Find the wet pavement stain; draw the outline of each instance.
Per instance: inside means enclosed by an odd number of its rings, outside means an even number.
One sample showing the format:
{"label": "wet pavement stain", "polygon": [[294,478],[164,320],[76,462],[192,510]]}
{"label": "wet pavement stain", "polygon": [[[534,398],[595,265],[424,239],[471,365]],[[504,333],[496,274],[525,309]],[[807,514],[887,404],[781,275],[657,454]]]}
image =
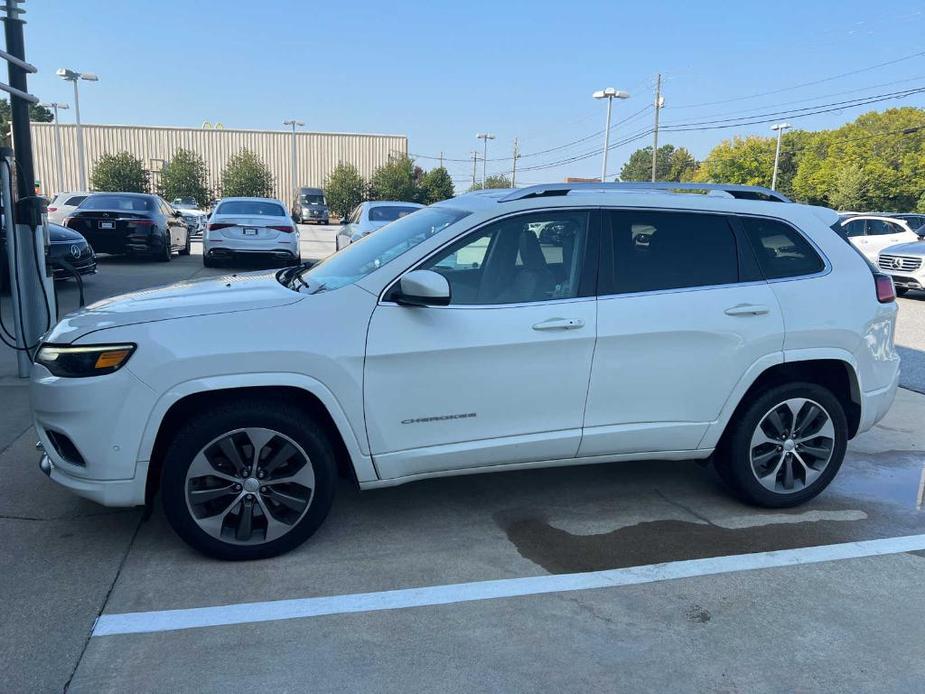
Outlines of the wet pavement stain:
{"label": "wet pavement stain", "polygon": [[554,574],[604,570],[659,563],[838,543],[866,537],[863,524],[832,521],[817,521],[798,525],[778,524],[738,529],[729,529],[699,521],[666,520],[646,521],[605,533],[590,535],[575,535],[550,525],[545,519],[536,517],[507,518],[501,513],[495,518],[520,555]]}
{"label": "wet pavement stain", "polygon": [[704,624],[710,622],[712,618],[711,612],[699,605],[696,604],[691,606],[686,613],[686,617],[690,622]]}

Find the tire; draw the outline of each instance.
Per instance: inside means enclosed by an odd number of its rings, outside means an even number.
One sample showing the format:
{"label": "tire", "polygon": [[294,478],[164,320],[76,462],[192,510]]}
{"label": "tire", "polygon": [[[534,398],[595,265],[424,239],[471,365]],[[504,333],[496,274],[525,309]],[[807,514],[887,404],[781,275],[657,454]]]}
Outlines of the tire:
{"label": "tire", "polygon": [[[307,412],[282,400],[264,399],[232,399],[216,408],[193,417],[176,433],[165,454],[161,485],[162,503],[165,514],[174,531],[193,548],[209,556],[225,560],[248,560],[272,557],[292,550],[310,537],[326,518],[332,504],[337,477],[333,451],[328,437]],[[259,480],[254,469],[233,475],[235,467],[225,455],[229,447],[239,452],[241,464],[253,465],[255,448],[266,452],[260,464],[271,465],[280,458],[275,472]],[[219,496],[199,504],[187,498],[189,494]],[[284,478],[297,479],[297,483],[271,481]],[[268,539],[270,532],[279,533],[277,537]],[[249,511],[250,523],[242,522]],[[217,471],[222,478],[212,476]]]}
{"label": "tire", "polygon": [[217,266],[217,262],[209,256],[204,254],[203,257],[203,265],[208,268],[212,268]]}
{"label": "tire", "polygon": [[187,233],[185,247],[178,252],[178,255],[185,256],[189,256],[191,252],[191,237],[189,233]]}
{"label": "tire", "polygon": [[911,290],[907,289],[909,288],[895,287],[895,291],[897,296],[900,297],[904,296]]}
{"label": "tire", "polygon": [[[847,420],[840,402],[829,390],[816,384],[797,382],[772,388],[758,395],[736,413],[714,458],[714,465],[719,475],[737,496],[746,503],[771,508],[795,507],[813,498],[825,489],[837,473],[844,459],[848,436]],[[775,422],[781,423],[788,439],[779,439]],[[828,420],[827,424],[818,425],[823,419],[808,406],[819,408]],[[793,436],[794,418],[801,435]],[[786,449],[794,450],[788,458]],[[792,415],[795,406],[798,415]]]}
{"label": "tire", "polygon": [[170,262],[172,258],[172,253],[169,236],[165,236],[163,249],[158,253],[157,258],[158,262]]}

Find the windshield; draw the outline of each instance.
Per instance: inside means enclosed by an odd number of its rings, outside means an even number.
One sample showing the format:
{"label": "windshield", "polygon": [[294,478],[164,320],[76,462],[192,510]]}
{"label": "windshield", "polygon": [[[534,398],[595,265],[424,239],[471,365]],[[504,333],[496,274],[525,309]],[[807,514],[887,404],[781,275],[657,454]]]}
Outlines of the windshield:
{"label": "windshield", "polygon": [[241,200],[236,201],[228,201],[221,203],[215,213],[222,215],[246,215],[269,216],[287,216],[285,210],[278,204],[272,202]]}
{"label": "windshield", "polygon": [[429,207],[419,209],[384,227],[374,234],[362,238],[297,276],[301,280],[308,283],[314,292],[338,288],[358,281],[469,214],[469,212],[439,207]]}
{"label": "windshield", "polygon": [[392,206],[377,206],[371,208],[369,212],[369,220],[375,222],[391,222],[408,215],[420,209],[416,207]]}
{"label": "windshield", "polygon": [[154,205],[152,199],[145,197],[120,195],[97,194],[89,197],[79,205],[79,209],[84,210],[115,210],[138,211],[150,211],[154,210]]}
{"label": "windshield", "polygon": [[323,195],[315,194],[303,194],[301,197],[302,204],[313,204],[322,205],[326,204],[325,199]]}

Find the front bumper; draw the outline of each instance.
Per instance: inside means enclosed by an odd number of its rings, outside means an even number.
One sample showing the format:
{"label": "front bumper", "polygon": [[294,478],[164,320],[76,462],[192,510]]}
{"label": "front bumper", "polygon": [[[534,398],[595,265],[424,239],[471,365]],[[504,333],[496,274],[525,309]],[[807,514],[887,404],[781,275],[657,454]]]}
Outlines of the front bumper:
{"label": "front bumper", "polygon": [[148,462],[137,464],[135,476],[127,480],[93,480],[80,478],[69,474],[54,464],[47,453],[42,453],[39,464],[39,469],[53,481],[82,497],[108,507],[127,507],[145,504],[145,494]]}
{"label": "front bumper", "polygon": [[[144,429],[155,401],[154,392],[131,373],[128,366],[108,375],[85,378],[63,378],[52,375],[43,365],[33,365],[30,388],[34,424],[41,446],[47,457],[48,474],[52,479],[80,495],[106,505],[127,506],[143,504],[148,461],[137,460]],[[73,454],[67,459],[50,434],[67,437],[79,455],[78,461]]]}
{"label": "front bumper", "polygon": [[[97,270],[97,261],[94,256],[85,260],[78,261],[71,264],[80,275],[96,274]],[[72,274],[67,270],[56,263],[52,260],[53,275],[54,279],[65,279],[72,278]]]}

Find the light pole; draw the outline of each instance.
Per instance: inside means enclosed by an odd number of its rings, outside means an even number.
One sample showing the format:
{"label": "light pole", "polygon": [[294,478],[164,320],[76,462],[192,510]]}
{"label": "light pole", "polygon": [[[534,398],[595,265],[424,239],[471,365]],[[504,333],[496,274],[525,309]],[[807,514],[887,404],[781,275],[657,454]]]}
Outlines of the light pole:
{"label": "light pole", "polygon": [[482,187],[485,188],[486,184],[486,174],[487,152],[487,141],[495,139],[494,134],[484,133],[478,134],[475,138],[483,140],[483,164]]}
{"label": "light pole", "polygon": [[783,122],[772,125],[771,128],[773,131],[777,131],[777,138],[774,161],[771,188],[771,190],[776,190],[776,186],[782,137],[783,131],[791,127],[789,123]]}
{"label": "light pole", "polygon": [[75,109],[76,135],[78,154],[79,182],[79,187],[82,192],[87,190],[86,178],[85,155],[79,109],[78,80],[81,79],[87,81],[98,81],[98,77],[95,73],[81,72],[65,68],[60,68],[55,72],[63,80],[73,82]]}
{"label": "light pole", "polygon": [[611,125],[611,116],[612,102],[614,98],[623,99],[629,98],[629,92],[615,90],[612,86],[602,90],[596,91],[591,95],[596,99],[607,99],[606,127],[604,133],[603,159],[602,164],[601,182],[606,181],[606,175],[609,144],[609,136]]}
{"label": "light pole", "polygon": [[54,132],[56,156],[56,160],[57,188],[56,193],[62,192],[64,185],[62,155],[62,151],[59,126],[59,110],[65,110],[69,109],[68,104],[64,103],[51,102],[41,104],[46,107],[53,109],[54,117]]}
{"label": "light pole", "polygon": [[291,146],[291,196],[297,196],[297,160],[296,127],[303,127],[305,123],[299,120],[287,120],[282,123],[287,126],[291,126],[292,131]]}

